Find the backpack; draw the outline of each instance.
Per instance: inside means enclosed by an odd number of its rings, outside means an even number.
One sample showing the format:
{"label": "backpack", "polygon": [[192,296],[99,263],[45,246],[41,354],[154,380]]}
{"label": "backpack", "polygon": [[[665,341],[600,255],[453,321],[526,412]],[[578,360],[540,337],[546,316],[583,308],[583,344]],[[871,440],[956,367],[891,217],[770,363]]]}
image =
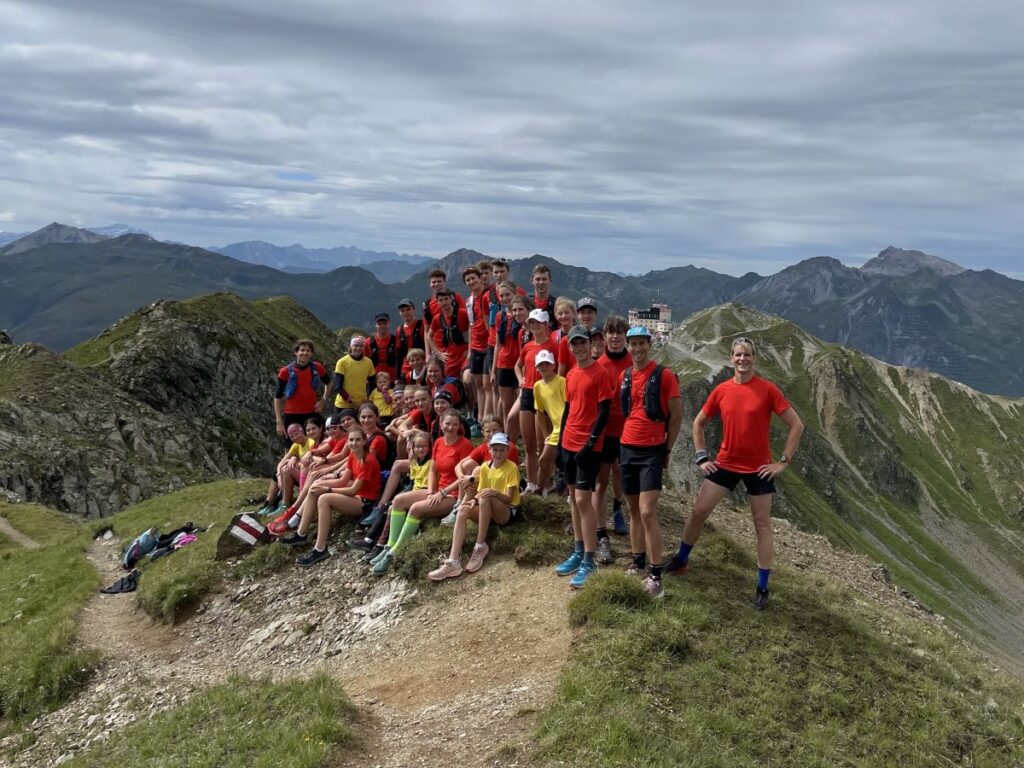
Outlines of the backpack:
{"label": "backpack", "polygon": [[460,409],[466,404],[467,395],[464,383],[459,377],[449,376],[444,379],[442,383],[434,392],[442,390],[449,392],[452,397],[452,404],[453,408]]}
{"label": "backpack", "polygon": [[142,557],[156,549],[157,543],[157,532],[155,528],[150,528],[139,535],[123,550],[121,558],[121,565],[126,570],[131,571]]}
{"label": "backpack", "polygon": [[379,355],[381,349],[378,343],[378,338],[375,334],[370,337],[369,345],[370,347],[370,354],[369,356],[376,366],[383,365],[392,368],[397,368],[396,345],[396,334],[389,334],[384,360],[380,360]]}
{"label": "backpack", "polygon": [[452,318],[454,322],[449,322],[442,312],[440,315],[440,321],[442,336],[442,346],[457,345],[464,345],[468,343],[463,332],[458,326],[459,316],[458,317],[459,308],[455,307]]}
{"label": "backpack", "polygon": [[[657,422],[664,422],[668,420],[667,414],[662,411],[660,399],[661,379],[665,367],[661,365],[656,365],[645,386],[643,396],[644,411],[648,419]],[[629,367],[624,373],[620,389],[620,402],[624,416],[628,418],[632,404],[631,400],[632,392],[632,378],[633,368]]]}
{"label": "backpack", "polygon": [[389,471],[397,459],[397,444],[391,440],[383,433],[375,433],[368,443],[366,450],[370,452],[370,444],[379,437],[384,440],[386,445],[385,458],[379,461],[382,473]]}
{"label": "backpack", "polygon": [[[298,372],[294,362],[287,365],[288,376],[288,380],[285,387],[284,394],[286,400],[291,399],[297,391],[298,385]],[[317,369],[317,362],[312,360],[309,364],[312,374],[311,385],[314,391],[320,389],[321,381]]]}
{"label": "backpack", "polygon": [[497,327],[497,339],[499,345],[504,344],[509,335],[513,338],[518,338],[519,333],[523,326],[516,321],[509,315],[506,308],[502,307],[500,311],[500,317]]}

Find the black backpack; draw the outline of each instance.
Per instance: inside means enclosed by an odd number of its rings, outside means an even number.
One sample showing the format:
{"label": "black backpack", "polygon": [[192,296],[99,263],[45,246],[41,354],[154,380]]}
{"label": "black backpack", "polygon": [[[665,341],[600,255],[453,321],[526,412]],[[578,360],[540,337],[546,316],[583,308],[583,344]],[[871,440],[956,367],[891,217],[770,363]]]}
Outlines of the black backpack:
{"label": "black backpack", "polygon": [[[660,399],[660,394],[662,373],[666,368],[661,365],[656,365],[644,388],[643,401],[645,414],[651,421],[664,422],[668,420],[668,416],[662,410]],[[620,389],[620,402],[624,417],[628,418],[632,404],[631,398],[632,394],[632,378],[633,368],[629,367],[624,373]]]}
{"label": "black backpack", "polygon": [[374,362],[375,366],[382,365],[392,368],[398,368],[396,352],[397,341],[396,340],[396,334],[389,334],[384,360],[379,359],[380,347],[378,343],[378,338],[375,334],[370,337],[369,345],[370,347],[370,358]]}

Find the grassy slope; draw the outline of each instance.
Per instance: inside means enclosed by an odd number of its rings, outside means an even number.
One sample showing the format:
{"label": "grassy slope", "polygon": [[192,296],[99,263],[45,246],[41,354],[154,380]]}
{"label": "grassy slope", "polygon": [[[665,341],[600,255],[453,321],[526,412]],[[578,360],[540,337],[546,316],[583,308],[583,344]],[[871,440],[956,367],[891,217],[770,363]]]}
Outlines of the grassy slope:
{"label": "grassy slope", "polygon": [[243,768],[288,766],[292,768],[315,768],[323,765],[333,749],[350,741],[353,708],[337,684],[321,673],[308,680],[292,680],[279,683],[236,677],[197,695],[181,706],[132,725],[115,733],[110,739],[87,750],[68,763],[70,768],[120,768],[126,765],[187,765],[193,768]]}
{"label": "grassy slope", "polygon": [[57,705],[82,685],[98,658],[94,653],[75,650],[73,644],[76,613],[98,586],[98,576],[83,554],[90,540],[84,528],[71,522],[64,515],[37,505],[12,505],[0,503],[0,513],[16,527],[44,546],[33,551],[9,544],[0,551],[0,631],[4,639],[0,646],[0,715],[9,718],[27,717]]}
{"label": "grassy slope", "polygon": [[878,611],[832,583],[783,570],[776,572],[771,609],[759,614],[749,606],[754,559],[727,539],[711,534],[695,550],[691,572],[680,579],[669,577],[667,599],[656,604],[641,591],[640,582],[618,573],[604,573],[570,603],[571,620],[586,628],[539,729],[540,757],[547,761],[592,766],[921,765],[1007,766],[1024,761],[1024,687],[1016,680],[995,674],[942,630]]}

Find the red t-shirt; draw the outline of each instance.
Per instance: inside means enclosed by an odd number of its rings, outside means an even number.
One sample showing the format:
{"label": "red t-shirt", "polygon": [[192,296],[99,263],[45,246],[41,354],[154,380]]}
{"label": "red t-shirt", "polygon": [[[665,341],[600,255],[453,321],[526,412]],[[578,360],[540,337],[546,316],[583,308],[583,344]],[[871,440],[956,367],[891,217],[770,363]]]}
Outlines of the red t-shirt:
{"label": "red t-shirt", "polygon": [[[522,345],[521,340],[522,334],[525,329],[521,327],[513,333],[514,321],[511,315],[506,315],[506,332],[504,342],[496,346],[496,367],[506,369],[513,369],[520,354]],[[499,313],[497,323],[501,323],[501,317]]]}
{"label": "red t-shirt", "polygon": [[455,468],[458,463],[469,456],[473,449],[472,443],[466,437],[459,437],[454,444],[448,445],[442,436],[434,442],[432,453],[433,467],[437,470],[439,479],[437,489],[439,490],[453,484],[457,479]]}
{"label": "red t-shirt", "polygon": [[386,460],[388,448],[388,441],[383,432],[378,431],[371,434],[367,435],[368,453],[372,453],[376,458],[379,464],[383,464]]}
{"label": "red t-shirt", "polygon": [[330,438],[328,441],[331,447],[329,455],[333,456],[341,452],[347,444],[347,434],[337,438]]}
{"label": "red t-shirt", "polygon": [[738,473],[749,473],[758,471],[759,467],[772,461],[769,431],[772,413],[781,414],[791,406],[776,385],[755,375],[748,383],[741,384],[731,379],[716,386],[701,409],[708,418],[722,414],[723,440],[714,461],[719,467]]}
{"label": "red t-shirt", "polygon": [[565,375],[567,375],[568,371],[576,367],[576,362],[570,348],[567,334],[560,337],[556,362],[559,366],[565,365]]}
{"label": "red t-shirt", "polygon": [[[448,359],[445,365],[445,376],[460,376],[464,367],[469,346],[469,322],[467,313],[465,309],[459,308],[451,318],[443,318],[440,313],[435,316],[431,323],[431,336],[436,348],[448,354]],[[445,330],[447,326],[449,339],[445,344]]]}
{"label": "red t-shirt", "polygon": [[412,408],[407,415],[409,419],[408,423],[410,427],[420,429],[429,433],[434,422],[436,415],[432,409],[426,416],[419,408]]}
{"label": "red t-shirt", "polygon": [[[621,435],[621,444],[642,447],[650,447],[663,444],[666,439],[667,422],[652,421],[647,417],[643,402],[644,391],[656,365],[655,361],[649,361],[642,370],[632,372],[631,409],[625,421]],[[663,414],[668,415],[668,400],[681,397],[677,377],[667,366],[662,372],[660,388],[660,401]],[[619,376],[620,385],[625,375],[623,371]],[[621,402],[615,405],[621,409]]]}
{"label": "red t-shirt", "polygon": [[358,460],[354,454],[348,458],[348,469],[352,472],[352,482],[362,479],[363,483],[358,493],[359,498],[369,501],[377,501],[381,495],[381,470],[377,459],[372,452],[367,452],[362,462]]}
{"label": "red t-shirt", "polygon": [[489,320],[486,296],[488,292],[484,291],[477,295],[471,295],[467,300],[467,315],[470,315],[470,349],[474,351],[485,351],[488,345],[489,325]]}
{"label": "red t-shirt", "polygon": [[[609,356],[606,352],[596,361],[610,370],[615,381],[621,384],[622,372],[632,366],[632,358],[629,352],[625,351],[624,355],[617,359]],[[622,412],[620,399],[617,395],[612,401],[609,418],[605,432],[606,436],[621,437],[625,418]]]}
{"label": "red t-shirt", "polygon": [[[423,320],[426,327],[430,327],[434,318],[441,313],[441,308],[439,302],[432,296],[425,304],[423,312]],[[465,310],[466,306],[465,300],[457,293],[454,293],[453,303],[456,310],[460,309]]]}
{"label": "red t-shirt", "polygon": [[[485,291],[485,304],[487,312],[489,330],[487,344],[492,347],[496,346],[497,336],[497,328],[498,316],[501,310],[501,304],[497,297],[497,290],[495,288]],[[516,293],[521,296],[525,296],[526,292],[522,288],[517,286]]]}
{"label": "red t-shirt", "polygon": [[[398,340],[396,335],[389,333],[384,339],[375,334],[366,339],[366,354],[374,364],[376,374],[384,371],[389,373],[393,382],[396,376],[396,367],[393,363],[397,363],[398,345]],[[390,345],[392,349],[392,359],[388,360],[388,351]],[[378,346],[375,354],[371,345],[371,343]]]}
{"label": "red t-shirt", "polygon": [[[492,460],[489,444],[483,443],[474,448],[469,457],[478,464],[482,465],[486,462]],[[508,448],[507,458],[514,463],[518,463],[518,451],[516,445],[512,444]]]}
{"label": "red t-shirt", "polygon": [[[285,400],[284,407],[284,414],[306,414],[315,412],[318,399],[318,395],[312,386],[312,370],[314,365],[323,386],[329,381],[326,368],[318,362],[314,361],[303,368],[295,365],[297,387],[292,397]],[[280,368],[277,379],[287,385],[289,374],[288,366]]]}
{"label": "red t-shirt", "polygon": [[522,364],[524,375],[523,388],[532,390],[534,383],[541,378],[540,373],[536,370],[535,359],[537,352],[541,350],[549,350],[556,357],[558,344],[551,336],[542,344],[532,341],[523,346],[518,359]]}
{"label": "red t-shirt", "polygon": [[[561,436],[562,447],[575,452],[581,450],[590,437],[592,427],[597,418],[599,401],[610,400],[618,395],[617,385],[607,367],[595,363],[584,368],[576,367],[566,375],[566,400],[570,412]],[[594,445],[594,450],[600,450],[603,446],[603,432]]]}

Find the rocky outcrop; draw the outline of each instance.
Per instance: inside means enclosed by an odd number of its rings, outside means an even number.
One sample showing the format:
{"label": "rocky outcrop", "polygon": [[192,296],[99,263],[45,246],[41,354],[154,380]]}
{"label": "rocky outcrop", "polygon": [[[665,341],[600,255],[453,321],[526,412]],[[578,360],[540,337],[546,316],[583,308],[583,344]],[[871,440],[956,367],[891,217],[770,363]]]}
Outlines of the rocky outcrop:
{"label": "rocky outcrop", "polygon": [[13,341],[11,337],[6,330],[0,330],[0,345],[12,345]]}

